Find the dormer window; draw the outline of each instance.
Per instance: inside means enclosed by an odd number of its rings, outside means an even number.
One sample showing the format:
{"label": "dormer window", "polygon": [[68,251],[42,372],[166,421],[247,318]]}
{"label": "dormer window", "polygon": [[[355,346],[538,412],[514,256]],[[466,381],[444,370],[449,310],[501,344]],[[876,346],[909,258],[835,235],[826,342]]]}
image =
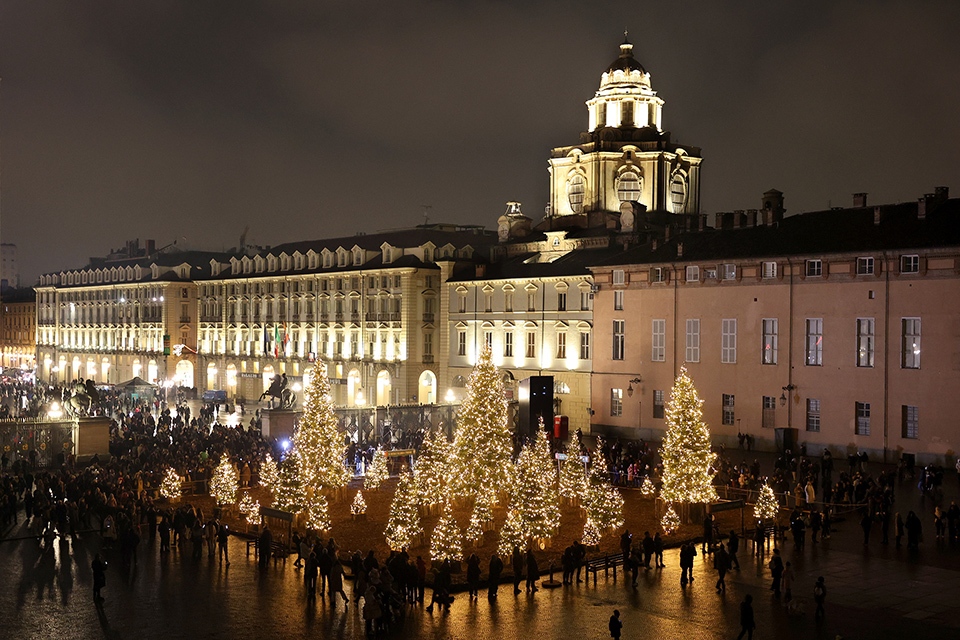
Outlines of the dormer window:
{"label": "dormer window", "polygon": [[576,214],[582,213],[585,189],[585,181],[582,175],[578,173],[574,173],[569,179],[567,183],[567,191],[568,199],[572,212]]}
{"label": "dormer window", "polygon": [[362,250],[354,250],[353,260],[353,264],[356,266],[362,265],[363,261],[363,254]]}
{"label": "dormer window", "polygon": [[670,185],[670,205],[672,213],[682,213],[685,207],[687,196],[687,185],[685,177],[682,173],[676,173],[672,179]]}
{"label": "dormer window", "polygon": [[384,257],[383,259],[384,263],[391,263],[393,259],[392,249],[388,247],[384,249]]}
{"label": "dormer window", "polygon": [[617,185],[617,189],[618,197],[621,202],[634,202],[640,199],[641,186],[638,174],[633,171],[626,171],[620,175]]}

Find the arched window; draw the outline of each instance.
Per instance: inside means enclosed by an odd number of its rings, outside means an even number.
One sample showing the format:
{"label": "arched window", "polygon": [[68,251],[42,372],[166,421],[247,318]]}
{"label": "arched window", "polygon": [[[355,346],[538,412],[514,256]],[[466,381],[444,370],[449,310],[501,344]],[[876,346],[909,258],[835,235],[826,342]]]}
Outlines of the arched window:
{"label": "arched window", "polygon": [[567,185],[568,200],[572,210],[575,213],[581,213],[583,210],[583,204],[585,188],[585,182],[582,175],[575,173],[569,179]]}
{"label": "arched window", "polygon": [[619,178],[617,186],[617,194],[621,202],[634,202],[639,200],[641,191],[641,183],[638,174],[632,171],[625,171]]}
{"label": "arched window", "polygon": [[672,213],[680,213],[684,211],[687,195],[687,186],[685,178],[682,173],[676,173],[672,179],[670,185],[670,208]]}

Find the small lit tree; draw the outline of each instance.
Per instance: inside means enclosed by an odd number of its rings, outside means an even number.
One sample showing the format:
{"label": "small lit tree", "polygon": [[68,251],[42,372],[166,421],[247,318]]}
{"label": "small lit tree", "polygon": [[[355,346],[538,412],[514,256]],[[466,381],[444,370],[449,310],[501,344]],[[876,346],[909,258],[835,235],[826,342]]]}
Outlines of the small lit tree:
{"label": "small lit tree", "polygon": [[519,541],[522,549],[531,538],[550,538],[560,527],[560,514],[556,484],[556,476],[550,456],[550,448],[545,431],[539,430],[534,442],[524,446],[515,467],[515,472],[507,518],[509,525],[504,527],[501,548],[508,545],[511,549]]}
{"label": "small lit tree", "polygon": [[279,482],[279,470],[277,464],[268,452],[260,467],[259,478],[259,484],[266,489],[274,493],[276,493]]}
{"label": "small lit tree", "polygon": [[307,496],[307,504],[305,509],[306,515],[306,529],[317,532],[325,532],[330,530],[332,525],[330,519],[328,502],[325,496],[321,493],[317,493]]}
{"label": "small lit tree", "polygon": [[641,487],[641,493],[645,496],[649,497],[655,495],[655,487],[648,475],[644,480]]}
{"label": "small lit tree", "polygon": [[623,512],[624,500],[617,488],[613,487],[610,482],[608,469],[603,450],[603,439],[598,437],[595,453],[592,459],[584,507],[588,517],[596,526],[600,532],[620,528],[623,524]]}
{"label": "small lit tree", "polygon": [[665,409],[665,416],[667,428],[660,451],[663,465],[661,496],[665,501],[684,504],[713,502],[718,498],[712,483],[715,473],[712,468],[715,456],[711,449],[710,433],[702,418],[702,401],[685,367],[681,367]]}
{"label": "small lit tree", "polygon": [[679,517],[671,504],[668,506],[667,510],[661,520],[661,526],[667,535],[671,534],[679,528],[681,522]]}
{"label": "small lit tree", "polygon": [[754,512],[755,518],[761,521],[771,520],[777,517],[779,510],[779,503],[771,487],[765,482],[755,503]]}
{"label": "small lit tree", "polygon": [[417,495],[414,477],[404,470],[401,472],[394,497],[390,507],[390,514],[384,533],[388,546],[395,551],[412,546],[416,538],[422,531],[417,503]]}
{"label": "small lit tree", "polygon": [[447,488],[451,466],[450,461],[450,444],[442,433],[436,433],[427,429],[415,463],[418,498],[420,505],[426,506],[440,505],[446,498]]}
{"label": "small lit tree", "polygon": [[571,501],[582,501],[585,497],[587,486],[587,476],[586,469],[580,454],[579,446],[575,443],[569,443],[566,448],[566,457],[560,470],[559,489],[560,496]]}
{"label": "small lit tree", "polygon": [[171,500],[175,500],[180,498],[182,494],[182,480],[178,473],[171,467],[168,467],[164,474],[160,488],[160,493],[162,497]]}
{"label": "small lit tree", "polygon": [[239,503],[238,508],[241,515],[246,522],[251,524],[255,524],[259,523],[260,517],[260,510],[261,506],[259,501],[255,500],[250,493],[244,493]]}
{"label": "small lit tree", "polygon": [[373,459],[370,466],[366,471],[364,482],[364,488],[370,490],[376,490],[389,476],[389,471],[387,463],[387,459],[382,447],[378,447],[373,455]]}
{"label": "small lit tree", "polygon": [[449,560],[458,561],[462,559],[462,551],[461,532],[453,515],[452,504],[448,499],[444,505],[441,517],[437,524],[431,537],[431,559],[437,561]]}
{"label": "small lit tree", "polygon": [[601,533],[594,521],[588,516],[585,522],[584,529],[582,534],[581,543],[586,546],[590,547],[599,546],[601,539]]}
{"label": "small lit tree", "polygon": [[351,505],[350,510],[352,515],[364,515],[366,512],[367,506],[362,494],[362,491],[358,491]]}
{"label": "small lit tree", "polygon": [[297,513],[301,511],[305,503],[305,495],[298,472],[299,466],[297,459],[296,451],[292,451],[279,466],[277,489],[274,492],[276,506],[280,509],[292,513]]}
{"label": "small lit tree", "polygon": [[232,503],[235,501],[238,484],[238,474],[236,469],[227,457],[225,456],[215,470],[211,482],[211,493],[215,499],[217,505],[222,507]]}

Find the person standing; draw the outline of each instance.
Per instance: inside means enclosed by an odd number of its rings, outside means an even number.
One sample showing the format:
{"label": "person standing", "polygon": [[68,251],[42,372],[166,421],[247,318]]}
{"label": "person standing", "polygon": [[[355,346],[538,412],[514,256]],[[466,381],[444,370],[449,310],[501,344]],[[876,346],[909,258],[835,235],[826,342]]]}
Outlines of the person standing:
{"label": "person standing", "polygon": [[318,560],[315,552],[311,551],[306,561],[304,571],[304,576],[305,588],[308,602],[315,600],[316,596],[317,581],[319,570]]}
{"label": "person standing", "polygon": [[794,574],[791,561],[787,561],[782,576],[782,585],[785,597],[785,602],[788,603],[792,600],[792,587],[794,579]]}
{"label": "person standing", "polygon": [[754,630],[756,626],[752,604],[752,595],[746,594],[743,601],[740,606],[740,618],[741,630],[737,640],[742,640],[746,634],[748,640],[752,640]]}
{"label": "person standing", "polygon": [[259,568],[264,569],[267,567],[269,559],[272,553],[272,533],[269,527],[265,524],[258,541],[258,546],[259,556],[258,558]]}
{"label": "person standing", "polygon": [[526,556],[526,568],[527,572],[525,589],[529,593],[534,593],[539,590],[535,583],[539,577],[539,568],[533,550],[528,548]]}
{"label": "person standing", "polygon": [[632,539],[632,534],[626,528],[620,539],[620,547],[623,558],[623,567],[625,574],[629,567],[631,549]]}
{"label": "person standing", "polygon": [[658,568],[662,568],[666,566],[663,560],[664,544],[659,532],[654,535],[654,550],[655,566]]}
{"label": "person standing", "polygon": [[524,559],[522,554],[520,551],[519,546],[514,546],[511,559],[512,563],[514,588],[514,594],[517,595],[521,593],[519,586],[523,578]]}
{"label": "person standing", "polygon": [[900,513],[898,512],[895,517],[895,543],[896,549],[901,549],[901,542],[904,534],[905,528],[904,521]]}
{"label": "person standing", "polygon": [[612,638],[618,640],[621,636],[623,624],[620,618],[620,611],[615,609],[609,621],[608,627]]}
{"label": "person standing", "polygon": [[824,604],[827,593],[823,576],[819,576],[814,587],[814,600],[816,604],[816,609],[815,616],[823,616],[825,613]]}
{"label": "person standing", "polygon": [[725,548],[721,543],[718,547],[714,557],[714,566],[718,573],[718,580],[716,584],[717,593],[721,593],[721,591],[725,591],[725,576],[730,568],[730,556]]}
{"label": "person standing", "polygon": [[488,599],[492,600],[497,598],[501,573],[504,567],[503,562],[495,552],[491,557],[489,565],[488,586]]}
{"label": "person standing", "polygon": [[650,562],[655,550],[655,546],[653,538],[650,535],[649,531],[646,531],[642,542],[643,556],[643,564],[646,569],[651,569]]}
{"label": "person standing", "polygon": [[344,571],[338,554],[334,554],[332,560],[332,564],[329,572],[328,581],[331,608],[335,608],[336,604],[336,597],[338,593],[344,599],[344,607],[346,611],[349,601],[343,589],[343,581]]}
{"label": "person standing", "polygon": [[107,567],[107,563],[101,556],[98,552],[91,563],[91,567],[93,574],[93,597],[94,601],[99,603],[104,599],[101,595],[101,590],[105,585],[105,572]]}
{"label": "person standing", "polygon": [[480,561],[479,557],[474,553],[470,555],[467,561],[467,579],[469,595],[470,599],[479,597],[478,596],[480,578],[481,574]]}
{"label": "person standing", "polygon": [[769,567],[771,571],[772,583],[770,590],[773,591],[775,596],[779,597],[781,594],[781,580],[784,569],[783,561],[782,560],[779,549],[774,548],[772,557],[769,564]]}
{"label": "person standing", "polygon": [[703,525],[703,537],[701,547],[701,553],[712,553],[713,537],[713,514],[707,513],[704,518]]}
{"label": "person standing", "polygon": [[863,545],[868,547],[872,524],[872,520],[869,514],[869,512],[865,512],[862,518],[861,517],[860,525],[863,531]]}
{"label": "person standing", "polygon": [[734,530],[731,530],[730,533],[727,546],[727,550],[729,557],[731,568],[736,568],[739,572],[740,564],[737,555],[739,549],[740,539]]}

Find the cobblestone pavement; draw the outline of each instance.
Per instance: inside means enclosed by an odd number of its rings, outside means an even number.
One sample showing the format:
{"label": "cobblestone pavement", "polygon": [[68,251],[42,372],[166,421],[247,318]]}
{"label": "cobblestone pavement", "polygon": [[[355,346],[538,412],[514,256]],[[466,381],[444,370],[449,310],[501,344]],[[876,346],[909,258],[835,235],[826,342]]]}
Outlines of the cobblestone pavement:
{"label": "cobblestone pavement", "polygon": [[[545,637],[606,638],[606,622],[615,607],[621,610],[625,638],[650,637],[695,639],[734,638],[739,631],[738,604],[747,592],[753,595],[758,627],[755,638],[932,638],[960,637],[960,549],[932,541],[932,505],[923,505],[907,484],[898,491],[897,509],[915,509],[923,520],[926,541],[918,552],[879,545],[879,536],[865,549],[855,519],[840,523],[832,539],[799,552],[788,542],[783,545],[784,559],[792,561],[797,575],[794,593],[807,612],[801,615],[790,614],[768,590],[770,580],[763,562],[753,557],[750,543],[741,550],[741,570],[728,574],[726,594],[716,594],[709,557],[698,556],[693,585],[680,588],[677,550],[666,551],[667,569],[641,572],[636,590],[619,574],[575,586],[514,597],[509,585],[502,587],[497,604],[458,595],[450,613],[426,613],[422,607],[411,608],[402,627],[392,636],[444,639]],[[160,557],[157,545],[145,540],[140,549],[139,566],[123,571],[116,549],[104,550],[110,564],[102,609],[92,603],[90,561],[102,543],[95,533],[83,534],[77,541],[57,540],[48,552],[41,549],[35,538],[25,538],[22,525],[10,531],[0,545],[0,629],[6,638],[218,638],[289,637],[362,638],[363,619],[354,603],[333,612],[325,601],[306,607],[299,573],[290,561],[276,563],[261,573],[252,557],[247,559],[243,540],[232,539],[230,568],[203,557],[199,562],[177,551]],[[827,615],[822,622],[813,617],[812,588],[817,575],[823,575],[829,588]],[[949,476],[946,501],[956,498],[956,477]]]}

